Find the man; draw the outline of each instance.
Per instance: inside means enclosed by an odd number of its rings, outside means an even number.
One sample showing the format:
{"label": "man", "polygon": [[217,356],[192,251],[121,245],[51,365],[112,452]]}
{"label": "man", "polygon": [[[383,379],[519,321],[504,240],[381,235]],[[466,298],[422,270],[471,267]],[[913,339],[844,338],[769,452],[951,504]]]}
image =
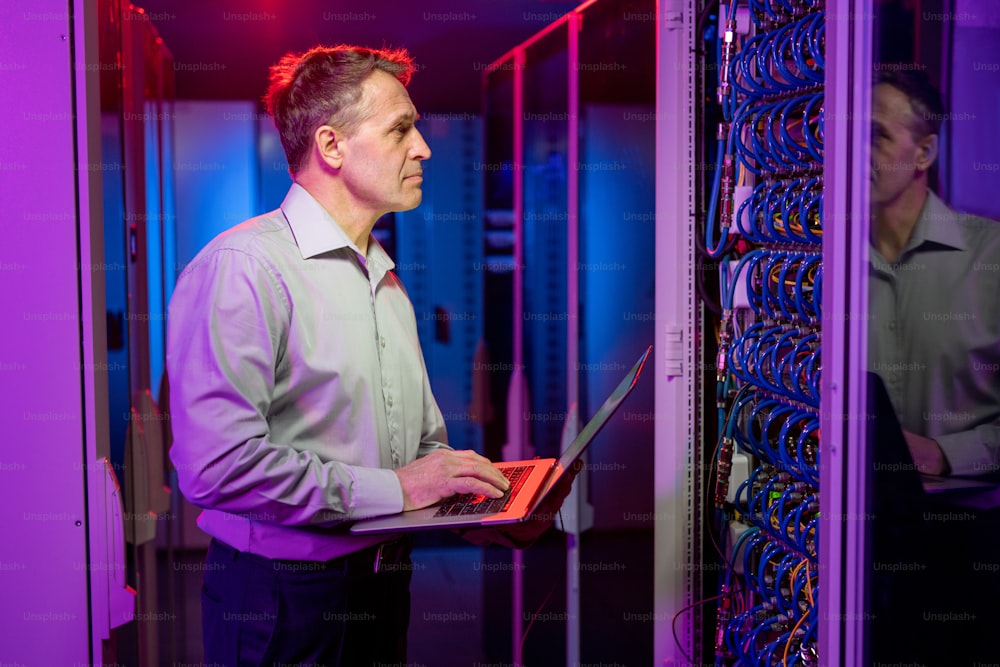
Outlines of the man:
{"label": "man", "polygon": [[359,665],[406,662],[410,567],[406,543],[350,536],[345,521],[428,506],[457,492],[499,497],[510,486],[501,473],[482,455],[448,448],[444,421],[432,394],[417,337],[414,311],[387,255],[370,234],[377,219],[386,212],[411,210],[421,202],[422,162],[432,155],[415,124],[418,116],[405,88],[415,67],[405,51],[340,46],[287,55],[272,69],[266,104],[278,128],[294,182],[280,209],[243,223],[212,240],[182,272],[170,303],[167,360],[172,392],[173,459],[184,496],[203,509],[198,525],[212,537],[203,590],[205,663],[226,665],[291,664]]}
{"label": "man", "polygon": [[1000,225],[988,219],[953,212],[928,188],[928,173],[937,156],[944,109],[939,96],[920,69],[880,70],[873,92],[872,121],[871,246],[869,356],[871,368],[882,376],[902,425],[917,470],[928,474],[985,475],[1000,472],[1000,298]]}

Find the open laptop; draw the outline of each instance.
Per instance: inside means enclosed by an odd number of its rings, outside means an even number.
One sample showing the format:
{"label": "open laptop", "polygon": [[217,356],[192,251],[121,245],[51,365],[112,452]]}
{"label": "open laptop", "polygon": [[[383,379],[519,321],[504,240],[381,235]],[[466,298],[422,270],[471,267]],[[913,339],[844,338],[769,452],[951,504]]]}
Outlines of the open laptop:
{"label": "open laptop", "polygon": [[449,529],[510,524],[521,522],[529,518],[566,471],[579,459],[601,429],[635,386],[652,348],[650,345],[591,419],[558,459],[550,458],[495,463],[511,483],[510,489],[498,500],[474,494],[457,495],[430,507],[358,521],[350,529],[353,534],[381,533],[442,528]]}

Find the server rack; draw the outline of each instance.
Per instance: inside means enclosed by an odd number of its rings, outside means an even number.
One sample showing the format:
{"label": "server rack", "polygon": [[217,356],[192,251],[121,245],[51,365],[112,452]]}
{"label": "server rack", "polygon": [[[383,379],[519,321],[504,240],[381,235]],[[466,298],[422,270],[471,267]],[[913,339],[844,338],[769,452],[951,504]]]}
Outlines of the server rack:
{"label": "server rack", "polygon": [[[661,2],[659,6],[658,100],[657,299],[658,343],[657,414],[679,415],[679,419],[657,422],[657,511],[686,518],[688,527],[657,521],[656,664],[861,664],[864,656],[866,435],[863,420],[844,417],[865,414],[864,382],[866,289],[867,187],[867,144],[868,66],[871,61],[871,27],[862,20],[867,3],[753,0],[721,3]],[[689,267],[679,282],[673,264]]]}

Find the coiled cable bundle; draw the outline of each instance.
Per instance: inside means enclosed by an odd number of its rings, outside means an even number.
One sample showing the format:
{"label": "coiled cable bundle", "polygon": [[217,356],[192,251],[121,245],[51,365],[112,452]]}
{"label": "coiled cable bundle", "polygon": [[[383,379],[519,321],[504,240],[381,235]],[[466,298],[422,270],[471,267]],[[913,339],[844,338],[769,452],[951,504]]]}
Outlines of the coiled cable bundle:
{"label": "coiled cable bundle", "polygon": [[[730,536],[724,555],[726,569],[720,585],[725,602],[717,618],[716,655],[717,665],[816,665],[820,493],[819,461],[822,352],[824,49],[826,15],[821,0],[749,0],[744,6],[735,0],[725,6],[724,29],[718,43],[718,99],[723,120],[716,134],[716,161],[705,229],[705,248],[720,264],[722,316],[718,334],[717,403],[719,418],[715,501],[720,523],[716,532]],[[734,455],[746,455],[750,473],[728,495]],[[738,11],[748,15],[741,35]]]}

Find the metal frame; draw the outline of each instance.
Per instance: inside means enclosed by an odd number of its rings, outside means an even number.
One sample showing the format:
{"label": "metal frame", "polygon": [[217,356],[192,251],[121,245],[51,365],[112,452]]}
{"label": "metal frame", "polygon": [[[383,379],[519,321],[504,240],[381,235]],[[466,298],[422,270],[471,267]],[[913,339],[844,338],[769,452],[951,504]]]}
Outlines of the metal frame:
{"label": "metal frame", "polygon": [[[567,175],[567,299],[566,396],[567,416],[562,437],[561,448],[572,442],[579,430],[579,380],[577,368],[579,359],[579,277],[577,268],[579,261],[579,169],[569,169]],[[563,525],[566,536],[566,663],[570,665],[580,664],[580,549],[579,540],[582,530],[591,527],[580,521],[587,500],[582,486],[574,485],[578,489],[567,498],[569,520]],[[579,39],[582,20],[578,10],[567,15],[568,27],[568,55],[567,66],[568,88],[568,122],[567,161],[569,165],[579,164],[579,135]]]}

